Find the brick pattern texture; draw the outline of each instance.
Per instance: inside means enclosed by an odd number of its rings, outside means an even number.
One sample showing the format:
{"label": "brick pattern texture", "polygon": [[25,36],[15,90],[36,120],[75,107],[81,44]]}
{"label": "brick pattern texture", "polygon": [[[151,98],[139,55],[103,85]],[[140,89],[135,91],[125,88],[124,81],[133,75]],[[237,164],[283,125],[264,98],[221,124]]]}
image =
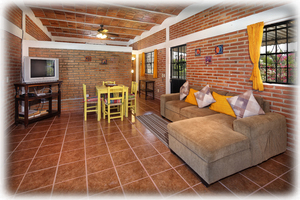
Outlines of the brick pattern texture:
{"label": "brick pattern texture", "polygon": [[[3,63],[5,67],[4,69],[5,75],[4,87],[6,88],[4,96],[4,106],[5,110],[4,119],[5,120],[4,125],[5,129],[9,128],[10,126],[14,124],[15,110],[15,90],[14,83],[18,83],[21,82],[22,61],[21,52],[22,48],[22,43],[21,39],[7,32],[3,32],[5,39],[3,42],[4,44],[4,56]],[[8,83],[7,81],[8,78]]]}
{"label": "brick pattern texture", "polygon": [[130,45],[133,49],[134,50],[138,50],[146,48],[152,46],[162,43],[166,41],[166,29],[161,30],[145,38]]}
{"label": "brick pattern texture", "polygon": [[235,2],[235,1],[231,3],[223,2],[207,9],[194,15],[171,26],[170,27],[170,40],[171,40],[191,34],[200,31],[216,26],[230,22],[239,19],[255,14],[259,13],[272,8],[280,6],[286,3],[282,2],[273,2],[271,3],[267,2],[255,3],[248,1],[243,1]]}
{"label": "brick pattern texture", "polygon": [[[59,74],[60,79],[63,83],[61,88],[62,94],[62,110],[75,110],[83,108],[83,90],[82,85],[83,83],[87,85],[87,94],[94,96],[96,92],[95,86],[100,84],[101,86],[103,81],[116,81],[117,84],[123,84],[127,86],[131,86],[132,77],[131,72],[131,53],[119,52],[104,52],[98,51],[76,50],[55,49],[33,48],[29,48],[29,56],[38,57],[59,58],[59,67],[60,65]],[[101,59],[107,59],[107,64],[105,65],[101,64]],[[86,61],[86,56],[91,56],[91,61]]]}
{"label": "brick pattern texture", "polygon": [[[154,95],[155,99],[160,99],[160,97],[161,95],[166,93],[165,89],[166,87],[166,82],[165,77],[161,77],[163,76],[161,75],[166,73],[166,64],[165,66],[166,60],[166,50],[165,48],[163,49],[158,49],[158,78],[153,78],[153,75],[144,74],[146,75],[143,77],[139,75],[139,80],[154,80],[155,82],[155,88]],[[139,67],[139,71],[141,71],[142,67],[142,54],[140,54],[139,57],[139,62],[140,60]],[[147,95],[152,96],[151,92]]]}
{"label": "brick pattern texture", "polygon": [[51,38],[48,37],[32,20],[26,15],[26,33],[27,33],[36,39],[40,41],[51,41]]}
{"label": "brick pattern texture", "polygon": [[[213,88],[234,92],[239,94],[252,89],[252,81],[249,80],[251,75],[253,66],[250,59],[248,44],[248,37],[246,29],[244,30],[238,31],[214,37],[192,42],[187,44],[187,77],[192,87],[198,88],[203,87],[208,84]],[[287,120],[288,130],[288,146],[294,149],[296,138],[296,113],[295,113],[297,101],[296,100],[296,88],[293,86],[284,86],[273,84],[266,84],[263,92],[254,91],[254,95],[262,96],[266,101],[270,102],[272,112],[276,112],[285,116]],[[224,53],[219,55],[214,55],[215,45],[223,44]],[[212,56],[212,64],[205,64],[205,56],[209,55]],[[195,56],[195,48],[201,48],[201,56]]]}
{"label": "brick pattern texture", "polygon": [[18,6],[13,3],[10,4],[6,6],[8,7],[5,7],[4,12],[4,17],[9,21],[21,29],[22,29],[22,11]]}

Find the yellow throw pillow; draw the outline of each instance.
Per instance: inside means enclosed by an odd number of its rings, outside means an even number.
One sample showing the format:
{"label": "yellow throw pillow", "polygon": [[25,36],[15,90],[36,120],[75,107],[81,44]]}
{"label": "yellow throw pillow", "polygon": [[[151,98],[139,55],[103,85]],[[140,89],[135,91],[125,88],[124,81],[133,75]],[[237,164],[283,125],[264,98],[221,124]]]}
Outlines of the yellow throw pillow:
{"label": "yellow throw pillow", "polygon": [[212,95],[216,102],[211,104],[209,108],[214,111],[226,114],[236,118],[236,116],[233,110],[227,100],[227,98],[230,98],[234,96],[226,96],[218,94],[214,92],[213,91]]}
{"label": "yellow throw pillow", "polygon": [[197,103],[196,98],[194,94],[194,93],[198,92],[198,91],[191,88],[189,91],[189,93],[185,100],[185,102],[187,102],[193,105],[196,105],[197,107]]}

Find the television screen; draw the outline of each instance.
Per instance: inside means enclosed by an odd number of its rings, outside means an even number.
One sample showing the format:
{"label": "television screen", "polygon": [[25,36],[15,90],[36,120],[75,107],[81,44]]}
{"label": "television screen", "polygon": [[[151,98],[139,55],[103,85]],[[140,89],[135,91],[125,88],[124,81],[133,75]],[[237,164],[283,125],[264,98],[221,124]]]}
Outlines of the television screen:
{"label": "television screen", "polygon": [[55,61],[53,60],[45,60],[31,59],[31,78],[46,77],[54,77],[55,75]]}

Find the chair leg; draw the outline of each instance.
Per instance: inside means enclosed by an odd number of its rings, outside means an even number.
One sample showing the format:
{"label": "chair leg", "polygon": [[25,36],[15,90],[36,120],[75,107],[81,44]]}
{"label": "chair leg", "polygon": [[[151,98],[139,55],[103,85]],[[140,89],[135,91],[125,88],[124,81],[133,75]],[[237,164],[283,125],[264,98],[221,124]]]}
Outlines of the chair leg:
{"label": "chair leg", "polygon": [[107,105],[108,113],[108,123],[110,123],[110,105]]}
{"label": "chair leg", "polygon": [[105,108],[106,107],[104,102],[102,102],[102,107],[103,119],[105,119],[105,111],[106,113]]}
{"label": "chair leg", "polygon": [[87,106],[88,105],[84,104],[84,120],[87,121]]}
{"label": "chair leg", "polygon": [[121,121],[123,121],[123,104],[119,106],[122,107],[120,109],[122,110],[120,111],[121,117]]}

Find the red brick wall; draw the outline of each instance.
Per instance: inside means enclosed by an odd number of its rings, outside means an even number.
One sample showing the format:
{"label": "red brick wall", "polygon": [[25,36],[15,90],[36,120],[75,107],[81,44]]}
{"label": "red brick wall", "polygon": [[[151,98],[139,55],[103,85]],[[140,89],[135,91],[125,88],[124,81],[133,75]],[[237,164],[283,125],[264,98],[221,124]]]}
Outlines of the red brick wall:
{"label": "red brick wall", "polygon": [[21,29],[22,29],[22,11],[18,6],[13,3],[10,4],[6,6],[8,7],[5,7],[4,12],[4,17],[9,21],[14,24]]}
{"label": "red brick wall", "polygon": [[250,4],[245,1],[241,1],[237,2],[235,1],[231,3],[223,2],[207,9],[194,15],[171,26],[170,27],[170,40],[172,40],[184,36],[203,30],[216,26],[226,23],[239,19],[255,14],[259,13],[272,8],[286,4],[283,2],[277,2],[267,3],[263,2],[254,4],[250,2]]}
{"label": "red brick wall", "polygon": [[[160,99],[160,97],[161,95],[166,93],[165,89],[166,87],[165,82],[166,84],[165,76],[163,79],[162,76],[163,72],[165,75],[166,71],[166,64],[165,66],[166,60],[166,50],[165,48],[163,49],[158,49],[158,58],[157,56],[158,62],[158,78],[153,79],[153,75],[144,74],[146,75],[143,77],[142,78],[139,74],[139,80],[154,80],[155,82],[155,90],[154,95],[156,99]],[[143,54],[140,54],[139,57],[139,62],[140,60],[139,67],[139,71],[141,71],[141,62],[142,58],[141,55]],[[149,94],[149,96],[152,96],[152,94]]]}
{"label": "red brick wall", "polygon": [[[95,86],[102,83],[104,81],[112,80],[119,84],[123,84],[129,86],[131,85],[131,53],[117,52],[107,52],[97,51],[77,50],[53,49],[33,48],[29,48],[29,56],[59,58],[60,68],[59,73],[60,80],[63,80],[62,89],[62,110],[68,110],[81,109],[83,106],[82,100],[83,96],[83,90],[82,85],[84,82],[87,86],[87,93],[93,96],[96,94]],[[107,65],[100,64],[101,59],[107,59]],[[85,56],[91,56],[91,61],[85,61]]]}
{"label": "red brick wall", "polygon": [[[5,115],[4,113],[5,119],[4,117],[5,122],[4,124],[6,129],[8,128],[14,123],[15,99],[14,97],[15,93],[14,83],[18,83],[21,82],[22,60],[21,55],[22,43],[21,39],[7,32],[3,32],[4,36],[5,36],[3,52],[4,52],[4,56],[3,63],[4,64],[5,80],[2,82],[6,83],[4,88],[6,89],[4,96],[5,102],[4,100]],[[7,83],[7,79],[8,77],[8,81]]]}
{"label": "red brick wall", "polygon": [[26,33],[27,33],[36,39],[40,41],[51,41],[51,38],[48,37],[32,20],[26,15]]}
{"label": "red brick wall", "polygon": [[166,29],[164,29],[162,30],[157,32],[141,40],[130,45],[130,47],[133,47],[133,50],[137,50],[142,49],[155,45],[162,43],[166,41]]}
{"label": "red brick wall", "polygon": [[[214,37],[192,42],[187,44],[187,80],[189,80],[192,87],[204,86],[208,84],[213,88],[239,93],[242,93],[248,90],[252,89],[252,81],[249,80],[250,78],[253,66],[250,59],[248,45],[248,37],[246,29],[244,30],[238,31]],[[296,113],[295,113],[297,101],[296,100],[296,88],[293,86],[285,86],[273,84],[267,84],[264,91],[260,92],[254,91],[254,94],[261,96],[270,103],[272,111],[279,113],[285,116],[287,120],[288,130],[288,146],[294,148],[296,139]],[[215,55],[214,51],[215,45],[223,44],[224,53],[220,55]],[[209,55],[212,56],[212,64],[205,64],[205,56]],[[195,48],[201,48],[201,56],[195,56]]]}
{"label": "red brick wall", "polygon": [[[5,40],[3,40],[2,51],[4,53],[3,57],[4,71],[5,74],[4,77],[5,90],[4,95],[4,106],[5,110],[4,117],[5,115],[4,121],[5,119],[4,125],[5,129],[9,128],[10,126],[14,124],[14,113],[15,107],[14,105],[15,101],[14,97],[15,93],[14,87],[14,83],[17,83],[21,81],[22,61],[21,55],[22,43],[21,39],[14,35],[5,31],[1,32],[4,36]],[[4,17],[9,21],[14,24],[22,30],[22,10],[17,6],[13,2],[4,8]]]}

